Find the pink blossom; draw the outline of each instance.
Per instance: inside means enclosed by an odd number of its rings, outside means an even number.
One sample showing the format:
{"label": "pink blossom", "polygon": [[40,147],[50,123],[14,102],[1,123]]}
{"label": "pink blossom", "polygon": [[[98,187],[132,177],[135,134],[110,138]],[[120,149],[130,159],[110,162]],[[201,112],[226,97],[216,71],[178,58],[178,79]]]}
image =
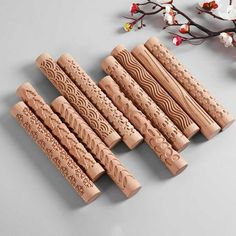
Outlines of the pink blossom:
{"label": "pink blossom", "polygon": [[178,46],[183,42],[183,38],[181,36],[177,35],[173,37],[173,44],[177,46]]}
{"label": "pink blossom", "polygon": [[131,14],[135,14],[139,11],[139,7],[137,3],[133,3],[130,8],[130,10]]}

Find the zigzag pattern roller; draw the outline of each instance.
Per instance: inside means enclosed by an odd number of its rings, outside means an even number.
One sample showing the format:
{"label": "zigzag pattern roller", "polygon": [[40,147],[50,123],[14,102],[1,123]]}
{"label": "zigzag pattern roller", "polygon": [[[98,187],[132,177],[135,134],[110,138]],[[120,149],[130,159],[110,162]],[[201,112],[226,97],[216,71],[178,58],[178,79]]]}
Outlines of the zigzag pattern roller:
{"label": "zigzag pattern roller", "polygon": [[195,134],[199,131],[199,128],[192,120],[175,101],[163,88],[147,71],[136,59],[123,45],[119,45],[113,49],[112,54],[118,61],[136,81],[148,94],[153,100],[177,126],[181,130],[185,136],[189,139]]}
{"label": "zigzag pattern roller", "polygon": [[152,126],[150,122],[141,111],[136,108],[130,100],[126,98],[124,94],[121,92],[119,87],[110,76],[107,76],[101,80],[100,79],[99,85],[106,93],[111,99],[114,103],[126,116],[140,132],[144,137],[144,138],[147,143],[160,158],[161,160],[174,176],[180,173],[187,167],[187,163],[180,156],[171,146],[166,140],[160,132]]}
{"label": "zigzag pattern roller", "polygon": [[121,65],[117,61],[113,56],[108,56],[102,63],[102,67],[104,71],[114,79],[128,98],[132,100],[135,105],[148,117],[156,128],[162,132],[162,133],[175,149],[175,150],[180,151],[184,149],[188,145],[189,141],[182,133],[164,113],[147,94],[133,79]]}
{"label": "zigzag pattern roller", "polygon": [[163,65],[172,75],[188,92],[192,96],[211,116],[220,126],[223,130],[229,126],[233,123],[234,119],[210,94],[184,67],[170,51],[156,38],[152,37],[144,44],[149,50]]}
{"label": "zigzag pattern roller", "polygon": [[71,55],[67,54],[63,54],[58,60],[57,62],[59,65],[70,78],[81,90],[90,100],[97,108],[102,114],[113,126],[120,135],[125,144],[131,149],[135,148],[143,139],[137,130],[132,126],[128,120],[114,105],[111,100],[107,97],[90,77],[86,73],[74,59]]}
{"label": "zigzag pattern roller", "polygon": [[68,125],[78,137],[95,156],[103,166],[108,174],[126,196],[130,197],[136,193],[141,187],[139,183],[114,155],[106,146],[98,136],[94,132],[76,111],[72,107],[65,98],[61,96],[54,100],[51,105],[55,112],[57,112],[59,115]]}
{"label": "zigzag pattern roller", "polygon": [[131,51],[134,53],[136,57],[143,65],[153,76],[170,94],[197,124],[200,128],[201,133],[208,139],[213,137],[220,131],[220,127],[217,124],[205,111],[186,91],[179,83],[179,82],[172,77],[172,76],[152,54],[142,45],[135,47],[135,49]]}
{"label": "zigzag pattern roller", "polygon": [[17,89],[17,94],[35,113],[41,120],[44,124],[60,142],[81,167],[86,171],[86,173],[90,178],[93,181],[97,180],[104,172],[104,170],[99,163],[96,162],[93,157],[84,147],[77,139],[73,133],[71,133],[67,127],[52,110],[50,107],[37,92],[30,83],[25,83]]}
{"label": "zigzag pattern roller", "polygon": [[30,110],[24,102],[18,102],[11,110],[12,115],[44,152],[61,173],[68,181],[85,202],[88,203],[92,201],[100,195],[100,191],[79,167],[74,161],[67,153],[58,142],[46,128],[39,120]]}
{"label": "zigzag pattern roller", "polygon": [[52,83],[58,90],[62,95],[66,97],[73,106],[100,137],[111,149],[121,139],[119,135],[93,105],[79,89],[63,71],[53,60],[50,55],[46,54],[41,54],[36,60],[37,65],[44,74]]}

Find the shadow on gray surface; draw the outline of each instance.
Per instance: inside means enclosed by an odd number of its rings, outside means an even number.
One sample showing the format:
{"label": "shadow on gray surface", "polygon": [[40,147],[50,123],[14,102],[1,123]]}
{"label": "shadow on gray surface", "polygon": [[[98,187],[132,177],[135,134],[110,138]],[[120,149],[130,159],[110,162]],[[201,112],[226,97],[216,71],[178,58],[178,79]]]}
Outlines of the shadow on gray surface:
{"label": "shadow on gray surface", "polygon": [[233,62],[230,66],[230,67],[227,72],[228,75],[227,80],[230,79],[234,81],[235,83],[236,81],[236,76],[235,78],[236,72],[235,62],[234,64]]}
{"label": "shadow on gray surface", "polygon": [[4,104],[5,107],[7,108],[5,116],[6,114],[6,116],[9,115],[10,117],[10,109],[13,105],[19,101],[19,99],[15,93],[11,94],[9,94],[3,98],[2,97],[1,103]]}
{"label": "shadow on gray surface", "polygon": [[[229,62],[231,61],[235,62],[236,56],[236,49],[234,48],[227,48],[221,43],[220,42],[218,38],[214,38],[216,39],[211,39],[205,42],[206,46],[219,57],[226,57]],[[231,65],[230,63],[229,65]]]}
{"label": "shadow on gray surface", "polygon": [[123,141],[119,141],[121,142],[119,143],[114,147],[112,148],[112,152],[116,155],[117,155],[130,152],[131,150],[125,145]]}
{"label": "shadow on gray surface", "polygon": [[190,141],[191,141],[191,143],[195,144],[199,144],[209,141],[199,132],[193,136]]}
{"label": "shadow on gray surface", "polygon": [[138,152],[139,156],[140,157],[136,160],[139,162],[141,162],[141,165],[146,165],[151,172],[152,172],[154,177],[156,176],[161,180],[165,180],[169,179],[173,177],[171,174],[159,158],[145,142],[144,142],[137,147],[136,152]]}
{"label": "shadow on gray surface", "polygon": [[122,26],[118,28],[117,27],[116,32],[117,34],[121,34],[121,35],[125,33],[125,32]]}
{"label": "shadow on gray surface", "polygon": [[87,73],[92,79],[93,80],[97,83],[104,77],[106,76],[105,72],[102,69],[100,65],[102,61],[106,58],[107,55],[108,56],[108,54],[106,55],[104,53],[104,56],[99,59],[99,63],[86,70]]}
{"label": "shadow on gray surface", "polygon": [[127,199],[120,189],[116,186],[116,185],[108,175],[105,174],[99,178],[95,183],[98,188],[99,188],[102,193],[103,197],[105,196],[108,200],[110,202],[114,204],[116,204],[120,202],[124,201]]}

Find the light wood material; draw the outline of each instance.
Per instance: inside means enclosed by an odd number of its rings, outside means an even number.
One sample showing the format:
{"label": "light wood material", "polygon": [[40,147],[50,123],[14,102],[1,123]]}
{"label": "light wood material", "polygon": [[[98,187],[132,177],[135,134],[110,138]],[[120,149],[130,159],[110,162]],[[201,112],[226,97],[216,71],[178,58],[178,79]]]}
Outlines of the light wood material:
{"label": "light wood material", "polygon": [[178,104],[152,76],[139,62],[123,45],[119,45],[113,49],[112,54],[118,61],[127,71],[133,78],[147,93],[153,100],[165,113],[175,124],[183,133],[189,140],[194,134],[196,134],[199,130],[199,128],[193,121],[189,116]]}
{"label": "light wood material", "polygon": [[37,92],[30,83],[23,83],[17,90],[17,94],[34,112],[41,120],[43,123],[52,133],[55,136],[74,159],[85,171],[92,181],[97,180],[104,172],[104,170],[100,164],[95,161],[93,157],[85,148],[82,143],[79,142],[75,136],[52,110],[48,104],[44,100]]}
{"label": "light wood material", "polygon": [[102,67],[104,71],[114,79],[128,98],[133,101],[133,102],[151,121],[156,128],[158,128],[175,149],[175,150],[180,151],[184,149],[188,145],[189,141],[177,127],[173,123],[165,114],[146,93],[133,79],[127,72],[117,61],[113,56],[108,56],[102,63]]}
{"label": "light wood material", "polygon": [[36,63],[38,67],[43,73],[47,77],[63,96],[65,96],[68,100],[92,128],[107,145],[110,149],[111,148],[116,145],[121,139],[121,138],[108,122],[80,90],[63,71],[53,60],[50,55],[45,53],[36,58]]}
{"label": "light wood material", "polygon": [[200,128],[201,133],[208,139],[213,137],[220,131],[220,127],[218,125],[205,111],[189,94],[181,85],[162,65],[143,45],[139,45],[131,51],[135,56],[152,75],[169,93],[179,104],[197,124]]}
{"label": "light wood material", "polygon": [[59,65],[70,78],[96,107],[109,122],[120,135],[125,144],[131,149],[135,148],[141,141],[142,143],[143,138],[137,130],[133,126],[128,120],[116,107],[112,102],[102,91],[96,84],[87,74],[74,59],[72,56],[66,53],[66,54],[61,55],[57,62]]}
{"label": "light wood material", "polygon": [[67,153],[63,148],[47,129],[40,121],[32,112],[24,102],[19,102],[12,107],[11,112],[12,115],[31,137],[39,146],[61,173],[68,181],[72,185],[75,190],[87,204],[96,199],[100,195],[100,191]]}
{"label": "light wood material", "polygon": [[172,75],[188,92],[205,110],[220,126],[223,130],[228,127],[235,121],[231,114],[228,113],[215,99],[186,69],[170,51],[156,38],[152,37],[144,44],[149,50],[162,64]]}
{"label": "light wood material", "polygon": [[60,96],[53,101],[51,105],[55,112],[57,112],[59,115],[67,124],[90,151],[98,160],[102,164],[105,169],[107,173],[116,184],[127,197],[131,197],[137,192],[138,192],[141,187],[139,183],[126,168],[122,164],[119,160],[94,132],[82,118],[73,108],[64,97]]}
{"label": "light wood material", "polygon": [[187,167],[186,161],[181,158],[179,154],[175,151],[158,130],[152,126],[150,122],[142,112],[136,108],[131,101],[127,98],[125,96],[121,91],[119,87],[115,82],[110,76],[107,76],[100,80],[99,85],[106,93],[111,99],[114,103],[126,116],[132,123],[140,132],[144,138],[147,143],[159,157],[161,160],[174,176],[180,173]]}

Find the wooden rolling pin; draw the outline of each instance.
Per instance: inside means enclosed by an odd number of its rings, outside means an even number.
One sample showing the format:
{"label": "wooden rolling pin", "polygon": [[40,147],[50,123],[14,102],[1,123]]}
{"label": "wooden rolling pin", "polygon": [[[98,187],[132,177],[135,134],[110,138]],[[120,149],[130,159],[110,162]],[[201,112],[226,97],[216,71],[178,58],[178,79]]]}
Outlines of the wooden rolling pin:
{"label": "wooden rolling pin", "polygon": [[51,161],[68,181],[85,202],[89,203],[95,199],[100,195],[100,191],[67,153],[58,142],[47,129],[40,121],[32,112],[24,102],[19,102],[12,107],[11,112],[12,115],[17,121],[25,130],[28,134],[38,145]]}
{"label": "wooden rolling pin", "polygon": [[123,45],[119,45],[113,49],[112,54],[118,61],[127,71],[133,78],[148,94],[153,100],[165,113],[175,124],[183,133],[189,140],[194,134],[196,134],[199,130],[199,128],[187,114],[165,90],[148,72]]}
{"label": "wooden rolling pin", "polygon": [[131,101],[127,98],[125,96],[121,91],[119,87],[115,81],[109,76],[107,76],[100,80],[99,85],[106,93],[111,99],[114,103],[126,116],[130,121],[140,132],[143,136],[146,142],[159,157],[161,160],[174,176],[180,173],[187,167],[186,161],[181,158],[179,154],[175,151],[158,130],[152,126],[150,122],[142,112],[136,108]]}
{"label": "wooden rolling pin", "polygon": [[104,71],[114,79],[128,98],[148,117],[156,128],[161,131],[161,132],[171,144],[175,150],[180,151],[184,149],[188,145],[189,141],[183,134],[164,113],[147,94],[133,79],[121,65],[117,61],[113,56],[108,56],[102,63],[102,67]]}
{"label": "wooden rolling pin", "polygon": [[99,163],[96,162],[93,157],[85,148],[82,143],[79,142],[75,136],[52,110],[48,104],[44,100],[37,92],[30,83],[23,83],[17,90],[17,94],[34,112],[41,120],[43,123],[52,133],[58,139],[60,143],[69,153],[74,159],[83,169],[90,178],[93,181],[97,180],[104,172],[104,170]]}
{"label": "wooden rolling pin", "polygon": [[60,56],[57,62],[59,65],[70,78],[79,88],[90,100],[102,114],[111,123],[114,128],[120,135],[125,144],[131,149],[135,148],[141,141],[142,143],[143,138],[140,134],[132,125],[128,120],[116,107],[112,102],[102,91],[96,84],[87,74],[74,59],[70,54],[64,54]]}
{"label": "wooden rolling pin", "polygon": [[156,38],[152,37],[144,44],[148,49],[162,64],[172,75],[188,92],[210,115],[220,126],[223,130],[228,127],[235,121],[231,114],[228,113],[210,94],[187,70],[167,48]]}
{"label": "wooden rolling pin", "polygon": [[53,101],[51,105],[53,109],[64,121],[73,131],[77,136],[98,160],[102,164],[105,169],[107,173],[116,184],[127,197],[130,197],[137,193],[141,187],[139,183],[132,175],[122,164],[119,160],[94,132],[89,126],[82,118],[73,108],[64,97],[60,96]]}
{"label": "wooden rolling pin", "polygon": [[216,135],[220,131],[220,127],[218,125],[205,111],[189,94],[179,83],[162,65],[148,50],[144,45],[139,45],[132,50],[133,55],[139,60],[148,71],[169,93],[179,104],[197,124],[200,128],[201,133],[208,139],[209,139]]}
{"label": "wooden rolling pin", "polygon": [[93,129],[106,144],[110,148],[117,144],[121,139],[121,138],[108,122],[80,90],[71,80],[57,64],[58,63],[54,62],[50,55],[45,53],[41,55],[36,59],[36,64],[43,73],[52,83],[62,95],[66,97],[73,106]]}

